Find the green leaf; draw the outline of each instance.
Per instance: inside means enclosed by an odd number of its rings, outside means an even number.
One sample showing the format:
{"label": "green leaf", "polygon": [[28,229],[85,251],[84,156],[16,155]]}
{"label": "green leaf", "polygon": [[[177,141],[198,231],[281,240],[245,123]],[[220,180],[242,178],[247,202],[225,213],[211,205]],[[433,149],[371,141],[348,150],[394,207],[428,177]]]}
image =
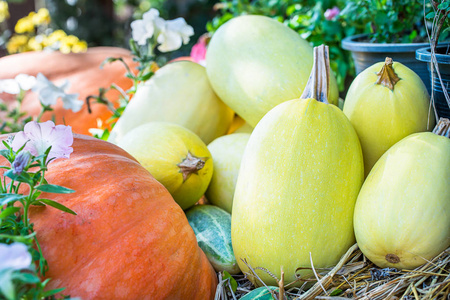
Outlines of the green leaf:
{"label": "green leaf", "polygon": [[15,194],[11,194],[7,193],[5,194],[0,194],[0,206],[6,205],[7,204],[11,202],[20,200],[27,197],[25,195]]}
{"label": "green leaf", "polygon": [[67,288],[57,288],[59,289],[48,290],[50,291],[46,291],[41,295],[44,297],[48,297],[56,294],[61,292]]}
{"label": "green leaf", "polygon": [[16,296],[13,283],[12,280],[12,270],[8,269],[1,272],[0,273],[0,282],[3,284],[0,284],[0,292],[6,299],[11,300],[15,300]]}
{"label": "green leaf", "polygon": [[75,212],[63,205],[59,203],[49,199],[39,199],[37,200],[45,204],[53,207],[60,210],[70,214],[77,215]]}
{"label": "green leaf", "polygon": [[35,275],[31,273],[15,272],[11,275],[12,279],[16,279],[21,281],[25,283],[31,284],[40,282],[40,278],[39,278]]}
{"label": "green leaf", "polygon": [[66,194],[73,193],[76,191],[71,189],[57,185],[49,184],[46,184],[38,186],[34,189],[36,189],[43,192],[53,193]]}
{"label": "green leaf", "polygon": [[20,211],[21,208],[19,207],[8,207],[6,208],[0,212],[0,220],[12,215],[17,212]]}
{"label": "green leaf", "polygon": [[233,292],[236,292],[237,288],[237,283],[235,279],[226,271],[223,271],[223,279],[225,280],[229,280],[229,283]]}
{"label": "green leaf", "polygon": [[435,12],[431,12],[426,15],[426,19],[433,19],[435,16]]}
{"label": "green leaf", "polygon": [[446,1],[442,2],[442,3],[438,5],[438,9],[443,10],[447,10],[445,9],[449,8],[450,4],[450,2]]}
{"label": "green leaf", "polygon": [[329,295],[332,296],[336,296],[340,295],[343,291],[340,289],[336,289]]}

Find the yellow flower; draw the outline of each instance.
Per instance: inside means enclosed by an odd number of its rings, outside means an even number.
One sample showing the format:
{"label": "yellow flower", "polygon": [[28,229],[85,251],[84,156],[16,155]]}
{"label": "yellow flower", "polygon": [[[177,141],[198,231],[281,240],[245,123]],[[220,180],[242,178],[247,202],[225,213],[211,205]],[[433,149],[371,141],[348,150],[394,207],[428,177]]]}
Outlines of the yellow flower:
{"label": "yellow flower", "polygon": [[53,32],[45,39],[44,44],[46,47],[50,46],[66,37],[68,35],[62,30],[57,30]]}
{"label": "yellow flower", "polygon": [[9,40],[6,45],[8,53],[10,54],[22,52],[25,52],[29,50],[28,43],[28,37],[24,35],[13,35]]}
{"label": "yellow flower", "polygon": [[79,41],[73,45],[72,48],[72,52],[75,53],[85,52],[87,49],[88,48],[87,45],[86,41]]}
{"label": "yellow flower", "polygon": [[11,16],[9,14],[8,5],[6,1],[0,1],[0,23],[1,23]]}
{"label": "yellow flower", "polygon": [[18,20],[15,26],[15,32],[20,34],[23,33],[30,33],[34,32],[35,28],[31,18],[27,16]]}
{"label": "yellow flower", "polygon": [[42,42],[43,40],[42,36],[38,35],[40,36],[32,37],[30,38],[28,42],[28,47],[33,51],[39,51],[43,50],[43,46]]}
{"label": "yellow flower", "polygon": [[51,20],[51,18],[49,12],[46,8],[40,8],[37,13],[32,16],[33,23],[36,25],[47,24],[49,24]]}
{"label": "yellow flower", "polygon": [[67,36],[61,39],[61,43],[64,44],[71,46],[78,42],[79,41],[78,37],[77,37],[73,35],[68,35],[70,36]]}

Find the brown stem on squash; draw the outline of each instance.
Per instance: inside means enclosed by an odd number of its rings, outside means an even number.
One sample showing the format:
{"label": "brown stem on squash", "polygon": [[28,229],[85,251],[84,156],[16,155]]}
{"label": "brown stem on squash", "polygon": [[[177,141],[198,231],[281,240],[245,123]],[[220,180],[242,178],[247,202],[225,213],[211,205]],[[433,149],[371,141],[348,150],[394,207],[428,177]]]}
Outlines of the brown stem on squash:
{"label": "brown stem on squash", "polygon": [[281,276],[280,276],[281,278],[279,282],[278,281],[279,289],[279,300],[284,300],[284,293],[285,289],[284,284],[284,272],[282,266],[281,268]]}
{"label": "brown stem on squash", "polygon": [[450,138],[450,120],[446,118],[440,118],[439,122],[438,123],[432,132],[438,135]]}
{"label": "brown stem on squash", "polygon": [[301,99],[307,99],[312,98],[324,103],[329,104],[329,88],[330,74],[329,55],[329,51],[328,46],[322,45],[314,48],[314,61],[312,70],[305,88],[301,97]]}
{"label": "brown stem on squash", "polygon": [[183,182],[184,182],[193,174],[198,174],[198,171],[202,169],[204,166],[206,162],[207,158],[200,158],[193,155],[189,152],[188,153],[186,157],[182,162],[177,165],[180,168],[179,172],[182,173],[183,178]]}
{"label": "brown stem on squash", "polygon": [[376,83],[384,86],[388,88],[393,91],[395,85],[400,79],[395,72],[392,66],[393,62],[392,58],[386,57],[385,62],[381,70],[377,73],[378,79]]}

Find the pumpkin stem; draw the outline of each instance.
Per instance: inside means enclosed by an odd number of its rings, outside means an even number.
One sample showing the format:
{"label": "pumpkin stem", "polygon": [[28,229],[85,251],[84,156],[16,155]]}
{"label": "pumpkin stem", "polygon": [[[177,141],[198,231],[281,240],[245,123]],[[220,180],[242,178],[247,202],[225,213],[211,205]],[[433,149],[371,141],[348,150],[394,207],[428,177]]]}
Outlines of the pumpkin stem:
{"label": "pumpkin stem", "polygon": [[396,84],[400,79],[393,69],[393,62],[392,58],[386,57],[385,62],[381,70],[377,73],[378,79],[375,84],[380,84],[388,88],[393,92],[395,84]]}
{"label": "pumpkin stem", "polygon": [[182,173],[183,179],[183,183],[193,174],[198,174],[198,171],[202,169],[204,166],[207,159],[208,158],[200,158],[193,155],[189,152],[188,153],[186,157],[182,162],[177,165],[180,169],[179,173]]}
{"label": "pumpkin stem", "polygon": [[328,104],[329,92],[330,69],[329,60],[329,50],[328,46],[322,45],[314,48],[314,58],[313,67],[306,86],[300,99],[307,99],[311,98],[315,99],[320,102]]}
{"label": "pumpkin stem", "polygon": [[432,132],[438,135],[450,138],[450,120],[446,118],[440,118],[439,122],[438,123]]}

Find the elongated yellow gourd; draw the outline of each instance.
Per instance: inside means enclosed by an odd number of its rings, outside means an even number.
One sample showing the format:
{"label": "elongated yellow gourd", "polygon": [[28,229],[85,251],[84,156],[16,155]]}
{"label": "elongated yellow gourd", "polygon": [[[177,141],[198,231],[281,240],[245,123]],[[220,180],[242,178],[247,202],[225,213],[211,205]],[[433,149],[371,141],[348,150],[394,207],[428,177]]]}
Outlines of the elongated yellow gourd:
{"label": "elongated yellow gourd", "polygon": [[[264,267],[279,278],[283,268],[285,283],[293,282],[296,278],[296,268],[310,268],[312,259],[315,268],[332,267],[355,241],[353,229],[353,217],[354,205],[363,180],[363,162],[361,148],[356,133],[345,115],[335,106],[320,102],[312,98],[326,101],[329,68],[323,48],[315,48],[315,57],[321,58],[313,70],[311,83],[320,76],[324,77],[318,84],[323,84],[321,89],[310,94],[307,87],[302,99],[287,101],[277,106],[266,114],[256,127],[252,133],[243,156],[234,198],[232,212],[232,242],[235,255],[242,271],[250,273],[245,261],[253,268]],[[276,281],[268,274],[261,270],[256,270],[257,274],[268,285],[277,285]],[[310,270],[300,270],[297,274],[306,277],[313,275]],[[257,285],[262,284],[253,276],[249,278]]]}
{"label": "elongated yellow gourd", "polygon": [[[269,17],[256,15],[244,15],[232,19],[219,28],[212,37],[209,43],[206,58],[206,68],[208,77],[214,90],[221,99],[247,122],[251,127],[255,127],[262,117],[271,109],[282,102],[299,98],[302,94],[308,80],[313,63],[313,54],[312,47],[297,32]],[[331,74],[329,102],[338,105],[338,87],[333,74]]]}
{"label": "elongated yellow gourd", "polygon": [[434,127],[434,118],[430,110],[429,96],[425,86],[418,75],[401,63],[394,62],[389,58],[384,62],[377,63],[360,73],[352,83],[345,99],[343,110],[356,130],[360,140],[363,152],[365,172],[366,176],[379,158],[392,146],[403,138],[413,133],[425,131]]}
{"label": "elongated yellow gourd", "polygon": [[[365,181],[357,200],[354,217],[356,238],[359,246],[364,255],[381,268],[390,267],[401,269],[413,269],[425,263],[450,246],[450,139],[430,132],[411,134],[397,143],[384,154],[376,164]],[[450,123],[447,118],[446,132],[448,137],[450,130]]]}
{"label": "elongated yellow gourd", "polygon": [[213,158],[214,171],[209,185],[205,195],[210,203],[219,207],[231,214],[232,210],[232,205],[235,188],[242,157],[247,143],[251,134],[248,133],[234,133],[220,137],[208,145],[208,150],[210,151]]}
{"label": "elongated yellow gourd", "polygon": [[208,80],[205,68],[198,64],[188,61],[178,61],[166,65],[157,71],[153,77],[143,85],[139,86],[135,94],[112,130],[108,140],[113,143],[118,144],[124,135],[137,126],[150,122],[169,122],[178,124],[192,131],[197,135],[207,144],[216,138],[225,134],[230,126],[234,115],[233,111],[222,102],[213,91]]}

